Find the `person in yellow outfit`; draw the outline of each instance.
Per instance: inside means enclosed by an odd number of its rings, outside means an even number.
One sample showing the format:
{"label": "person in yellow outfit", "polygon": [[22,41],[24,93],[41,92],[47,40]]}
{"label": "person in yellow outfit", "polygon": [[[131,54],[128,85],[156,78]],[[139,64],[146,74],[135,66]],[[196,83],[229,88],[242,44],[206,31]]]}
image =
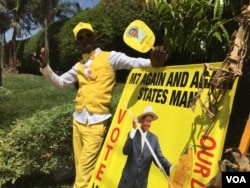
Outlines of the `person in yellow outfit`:
{"label": "person in yellow outfit", "polygon": [[115,82],[115,71],[121,69],[129,69],[143,67],[162,67],[167,59],[168,55],[163,46],[156,46],[150,53],[150,59],[130,57],[123,53],[114,51],[103,51],[97,45],[97,36],[91,24],[89,23],[79,22],[73,29],[73,31],[76,47],[83,51],[82,60],[78,62],[69,70],[60,76],[55,73],[46,62],[45,55],[45,49],[42,47],[40,55],[33,53],[33,60],[40,66],[40,70],[44,77],[57,87],[60,88],[64,88],[79,81],[79,88],[76,97],[75,111],[73,114],[73,142],[75,165],[76,174],[75,179],[74,188],[87,188],[93,172],[105,135],[107,121],[111,116],[110,108],[112,92]]}
{"label": "person in yellow outfit", "polygon": [[21,61],[17,59],[16,62],[16,67],[19,75],[20,73],[21,75],[22,70],[21,72],[22,66],[22,65]]}

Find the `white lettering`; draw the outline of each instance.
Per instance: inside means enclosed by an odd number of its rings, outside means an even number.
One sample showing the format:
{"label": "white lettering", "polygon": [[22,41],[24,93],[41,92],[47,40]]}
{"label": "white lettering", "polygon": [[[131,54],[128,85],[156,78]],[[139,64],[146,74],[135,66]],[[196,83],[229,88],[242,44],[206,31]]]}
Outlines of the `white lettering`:
{"label": "white lettering", "polygon": [[241,176],[240,183],[246,183],[245,177],[243,176]]}
{"label": "white lettering", "polygon": [[232,180],[232,183],[246,183],[245,177],[243,176],[239,177],[237,176],[226,176],[227,183],[231,183]]}
{"label": "white lettering", "polygon": [[232,178],[232,176],[228,176],[230,177],[226,176],[227,183],[230,183]]}

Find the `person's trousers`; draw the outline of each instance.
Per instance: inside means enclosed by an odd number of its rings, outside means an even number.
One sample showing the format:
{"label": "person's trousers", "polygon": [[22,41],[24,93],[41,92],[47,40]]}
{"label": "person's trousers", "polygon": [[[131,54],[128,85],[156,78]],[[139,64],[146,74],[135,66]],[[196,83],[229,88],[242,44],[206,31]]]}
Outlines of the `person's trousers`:
{"label": "person's trousers", "polygon": [[73,142],[74,154],[75,166],[76,174],[74,186],[73,188],[87,188],[93,172],[99,153],[102,146],[106,131],[106,124],[105,126],[106,121],[91,125],[86,124],[82,124],[78,122],[75,120],[73,120]]}

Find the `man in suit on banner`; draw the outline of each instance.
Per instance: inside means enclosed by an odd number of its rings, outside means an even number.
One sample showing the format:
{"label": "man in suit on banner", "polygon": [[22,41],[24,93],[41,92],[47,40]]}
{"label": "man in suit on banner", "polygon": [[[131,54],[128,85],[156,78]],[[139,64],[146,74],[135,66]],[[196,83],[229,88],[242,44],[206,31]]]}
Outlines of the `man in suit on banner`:
{"label": "man in suit on banner", "polygon": [[[156,135],[149,131],[150,125],[151,127],[151,122],[158,119],[158,117],[153,111],[151,106],[146,106],[143,113],[133,120],[133,126],[132,130],[128,134],[127,139],[123,148],[123,154],[127,156],[127,160],[124,168],[122,174],[118,187],[119,188],[146,188],[148,183],[148,177],[151,164],[154,159],[152,154],[147,144],[145,143],[146,139],[151,146],[157,158],[167,174],[169,175],[172,165],[163,155],[158,141],[158,137]],[[141,125],[138,129],[137,127],[138,121]]]}

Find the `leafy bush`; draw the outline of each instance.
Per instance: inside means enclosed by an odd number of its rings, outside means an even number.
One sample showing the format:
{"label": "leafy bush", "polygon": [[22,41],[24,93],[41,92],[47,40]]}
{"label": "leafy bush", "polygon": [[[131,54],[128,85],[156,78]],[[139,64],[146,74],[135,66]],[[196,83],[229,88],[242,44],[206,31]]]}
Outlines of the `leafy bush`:
{"label": "leafy bush", "polygon": [[47,109],[67,103],[72,103],[75,97],[76,91],[73,85],[67,88],[63,89],[59,89],[48,83],[47,80],[40,76],[28,74],[15,74],[9,73],[3,75],[4,88],[8,89],[12,94],[8,97],[9,99],[4,101],[4,105],[0,105],[0,127],[7,131],[8,131],[12,128],[10,126],[18,119],[26,119],[31,116],[36,112]]}
{"label": "leafy bush", "polygon": [[4,106],[5,103],[8,102],[12,93],[11,91],[3,87],[0,87],[0,112],[1,116],[3,116]]}
{"label": "leafy bush", "polygon": [[13,126],[12,131],[5,135],[1,135],[0,144],[0,187],[8,182],[14,183],[19,177],[26,176],[33,174],[50,174],[56,171],[63,161],[65,167],[70,164],[72,164],[73,159],[71,138],[72,140],[72,132],[71,128],[72,120],[72,114],[73,104],[63,104],[65,105],[58,106],[48,110],[38,112],[31,116],[31,117],[24,120],[17,120]]}
{"label": "leafy bush", "polygon": [[[11,131],[5,133],[4,131],[0,132],[0,187],[7,184],[5,183],[15,184],[16,180],[22,178],[29,176],[35,177],[39,174],[40,181],[44,180],[44,175],[48,174],[50,175],[56,172],[64,171],[68,170],[73,163],[73,150],[71,141],[72,139],[72,131],[71,127],[72,123],[72,112],[74,109],[74,103],[65,104],[52,108],[41,111],[38,111],[33,114],[31,114],[29,118],[16,120],[11,127]],[[125,85],[117,83],[115,86],[111,103],[111,113],[114,114],[122,91]],[[108,121],[111,123],[112,119]]]}
{"label": "leafy bush", "polygon": [[[73,33],[72,31],[75,26],[76,25],[80,22],[90,22],[95,30],[98,34],[99,40],[98,40],[100,45],[104,50],[106,45],[111,45],[113,41],[113,36],[115,32],[111,24],[111,20],[108,18],[97,9],[90,9],[81,12],[66,22],[65,23],[62,27],[60,33],[58,33],[57,37],[58,47],[59,47],[58,51],[60,51],[58,60],[62,63],[61,66],[63,71],[67,70],[73,66],[81,57],[81,50],[77,49],[75,45]],[[98,15],[102,14],[102,16]]]}
{"label": "leafy bush", "polygon": [[7,89],[3,87],[0,87],[0,105],[3,105],[5,101],[6,102],[9,98],[11,93],[12,92]]}

